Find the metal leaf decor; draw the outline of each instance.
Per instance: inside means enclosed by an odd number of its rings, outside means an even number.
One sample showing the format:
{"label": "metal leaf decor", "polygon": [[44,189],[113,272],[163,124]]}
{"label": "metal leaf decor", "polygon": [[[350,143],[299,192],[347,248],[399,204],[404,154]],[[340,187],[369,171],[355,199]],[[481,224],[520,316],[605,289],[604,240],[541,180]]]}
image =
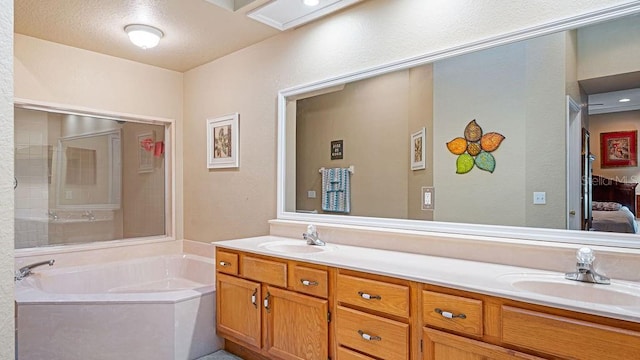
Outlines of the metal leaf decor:
{"label": "metal leaf decor", "polygon": [[481,139],[480,142],[482,150],[489,152],[491,152],[497,149],[501,143],[505,138],[502,134],[495,132],[489,132],[491,133],[484,134]]}
{"label": "metal leaf decor", "polygon": [[464,174],[468,172],[473,168],[474,164],[474,158],[470,155],[466,153],[462,153],[464,154],[459,155],[456,162],[456,173],[460,174]]}
{"label": "metal leaf decor", "polygon": [[472,170],[474,166],[491,173],[495,170],[496,164],[495,157],[490,153],[498,149],[505,137],[497,132],[490,132],[483,135],[483,131],[475,119],[468,123],[464,130],[464,137],[457,137],[445,144],[449,151],[455,155],[459,155],[456,160],[456,173],[463,174]]}
{"label": "metal leaf decor", "polygon": [[477,124],[475,119],[474,119],[467,125],[464,131],[464,133],[465,139],[471,142],[475,142],[481,139],[482,135],[482,128]]}
{"label": "metal leaf decor", "polygon": [[446,144],[450,152],[456,155],[459,155],[465,152],[467,148],[467,142],[464,138],[460,137],[457,137],[451,141]]}
{"label": "metal leaf decor", "polygon": [[487,171],[491,173],[495,170],[496,163],[495,160],[494,156],[490,153],[489,152],[481,151],[475,158],[475,164],[479,169]]}

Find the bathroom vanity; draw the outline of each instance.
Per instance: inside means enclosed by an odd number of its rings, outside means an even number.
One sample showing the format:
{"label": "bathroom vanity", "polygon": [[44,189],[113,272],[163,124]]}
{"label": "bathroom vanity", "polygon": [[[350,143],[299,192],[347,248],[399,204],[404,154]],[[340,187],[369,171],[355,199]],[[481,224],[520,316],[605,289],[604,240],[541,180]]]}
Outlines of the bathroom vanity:
{"label": "bathroom vanity", "polygon": [[217,332],[226,339],[227,348],[249,358],[300,359],[421,359],[425,360],[464,359],[633,359],[640,357],[640,286],[632,282],[613,281],[610,287],[564,280],[562,274],[518,267],[342,245],[310,246],[303,241],[271,236],[216,242],[217,290]]}

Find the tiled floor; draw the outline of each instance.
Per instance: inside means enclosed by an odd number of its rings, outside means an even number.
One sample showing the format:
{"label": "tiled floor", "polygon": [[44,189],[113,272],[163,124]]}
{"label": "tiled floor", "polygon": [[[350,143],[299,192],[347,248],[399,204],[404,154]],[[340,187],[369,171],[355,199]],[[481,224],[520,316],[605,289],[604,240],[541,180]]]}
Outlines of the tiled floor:
{"label": "tiled floor", "polygon": [[219,350],[212,354],[202,357],[196,360],[242,360],[242,359],[238,357],[223,350]]}

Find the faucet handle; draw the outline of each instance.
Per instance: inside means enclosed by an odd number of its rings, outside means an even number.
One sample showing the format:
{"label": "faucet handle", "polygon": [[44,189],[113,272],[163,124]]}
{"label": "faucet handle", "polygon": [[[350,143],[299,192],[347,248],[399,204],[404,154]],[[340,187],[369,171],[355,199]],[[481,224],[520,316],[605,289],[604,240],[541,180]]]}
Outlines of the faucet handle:
{"label": "faucet handle", "polygon": [[592,249],[587,247],[582,247],[584,248],[580,248],[577,252],[576,257],[579,263],[586,264],[592,264],[595,259],[595,255]]}
{"label": "faucet handle", "polygon": [[309,235],[315,235],[317,232],[315,225],[311,224],[310,223],[307,227],[307,232],[305,232]]}

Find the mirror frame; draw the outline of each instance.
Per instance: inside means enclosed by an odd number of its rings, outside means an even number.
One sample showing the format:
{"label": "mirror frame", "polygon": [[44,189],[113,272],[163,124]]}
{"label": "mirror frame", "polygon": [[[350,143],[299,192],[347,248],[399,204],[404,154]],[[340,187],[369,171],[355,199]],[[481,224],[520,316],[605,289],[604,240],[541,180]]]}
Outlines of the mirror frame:
{"label": "mirror frame", "polygon": [[164,126],[165,132],[165,228],[165,234],[161,235],[137,238],[131,238],[94,242],[83,244],[68,244],[56,246],[14,249],[16,256],[28,256],[36,254],[45,254],[56,253],[61,248],[63,252],[70,248],[105,248],[114,243],[123,243],[132,244],[151,241],[171,241],[176,239],[176,177],[174,169],[176,162],[175,155],[176,120],[166,118],[136,115],[127,113],[120,113],[102,110],[94,110],[89,108],[18,98],[14,98],[14,107],[30,110],[44,111],[54,113],[93,117],[110,120],[131,122]]}
{"label": "mirror frame", "polygon": [[[484,237],[556,242],[627,248],[640,248],[640,237],[631,240],[629,234],[605,233],[560,229],[554,229],[432,221],[304,213],[285,211],[287,196],[292,194],[286,182],[288,172],[295,168],[295,162],[287,159],[287,153],[292,147],[295,151],[295,142],[287,144],[286,139],[296,135],[287,133],[287,102],[322,93],[326,89],[388,73],[430,63],[460,55],[563,31],[572,30],[581,27],[640,13],[640,4],[632,3],[607,8],[597,11],[566,18],[545,24],[524,29],[441,51],[437,51],[318,81],[281,90],[278,94],[278,131],[277,178],[277,219],[305,222],[355,226],[364,226],[369,228],[394,229],[413,231],[443,233]],[[295,185],[292,193],[295,197]]]}

